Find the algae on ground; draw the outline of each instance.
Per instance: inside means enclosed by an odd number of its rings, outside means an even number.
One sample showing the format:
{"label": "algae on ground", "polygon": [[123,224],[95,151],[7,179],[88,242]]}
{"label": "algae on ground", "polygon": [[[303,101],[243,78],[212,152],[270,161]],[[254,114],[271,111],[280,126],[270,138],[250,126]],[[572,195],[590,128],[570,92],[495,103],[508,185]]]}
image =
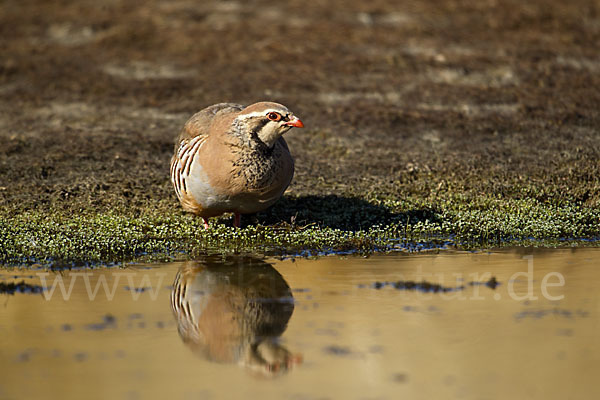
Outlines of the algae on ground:
{"label": "algae on ground", "polygon": [[210,230],[204,230],[202,220],[179,210],[166,214],[150,209],[136,216],[116,213],[84,213],[77,215],[29,211],[13,215],[0,214],[0,264],[33,264],[111,263],[135,260],[158,260],[181,259],[212,252],[227,253],[251,252],[275,255],[318,254],[333,252],[409,251],[415,249],[444,247],[450,245],[461,247],[499,246],[517,242],[540,245],[556,246],[563,238],[592,238],[600,236],[600,210],[586,207],[544,204],[531,200],[497,200],[483,199],[473,204],[460,199],[437,200],[435,204],[416,198],[402,201],[375,198],[370,201],[329,196],[292,197],[287,195],[271,209],[252,217],[245,217],[246,226],[240,229],[233,227],[228,217],[213,219]]}

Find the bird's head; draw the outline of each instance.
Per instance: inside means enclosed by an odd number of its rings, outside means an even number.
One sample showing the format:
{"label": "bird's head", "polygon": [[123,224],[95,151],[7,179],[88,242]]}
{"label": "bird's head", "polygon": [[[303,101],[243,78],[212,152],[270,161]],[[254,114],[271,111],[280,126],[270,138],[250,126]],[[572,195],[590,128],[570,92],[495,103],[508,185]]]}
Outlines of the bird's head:
{"label": "bird's head", "polygon": [[275,143],[282,135],[293,127],[301,128],[305,126],[300,119],[294,115],[291,111],[281,104],[270,102],[260,102],[251,105],[243,109],[234,120],[234,125],[246,139],[252,141],[260,141],[271,149]]}

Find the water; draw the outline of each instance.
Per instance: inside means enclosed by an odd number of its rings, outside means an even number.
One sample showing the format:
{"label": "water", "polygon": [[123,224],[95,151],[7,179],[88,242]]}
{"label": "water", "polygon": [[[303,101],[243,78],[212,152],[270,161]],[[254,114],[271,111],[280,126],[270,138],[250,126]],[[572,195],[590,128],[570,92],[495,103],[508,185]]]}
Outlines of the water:
{"label": "water", "polygon": [[[447,398],[480,399],[529,398],[541,399],[596,398],[600,395],[600,325],[600,249],[518,250],[487,253],[444,253],[437,255],[379,255],[368,258],[331,256],[313,260],[261,260],[250,258],[211,258],[192,262],[52,273],[20,269],[0,270],[0,282],[21,282],[50,286],[43,294],[0,295],[0,398],[94,398],[129,399],[165,398],[202,399],[259,398],[288,399],[416,399]],[[407,290],[406,281],[439,283],[446,291]],[[50,288],[60,276],[66,293]],[[494,289],[481,283],[488,282],[493,275],[500,284]],[[392,283],[403,282],[399,290]]]}

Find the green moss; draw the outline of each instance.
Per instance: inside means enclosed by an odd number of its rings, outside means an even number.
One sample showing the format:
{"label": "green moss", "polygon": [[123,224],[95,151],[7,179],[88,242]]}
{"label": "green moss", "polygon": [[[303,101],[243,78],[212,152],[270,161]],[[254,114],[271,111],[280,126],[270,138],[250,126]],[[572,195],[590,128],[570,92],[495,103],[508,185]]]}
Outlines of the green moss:
{"label": "green moss", "polygon": [[531,199],[499,199],[484,197],[467,201],[463,195],[426,199],[413,197],[401,200],[372,196],[370,201],[332,196],[286,197],[268,212],[245,218],[248,225],[240,229],[232,227],[229,216],[213,220],[209,231],[204,230],[201,219],[179,211],[168,213],[154,211],[135,216],[125,213],[83,213],[77,216],[59,212],[30,211],[13,214],[0,214],[0,262],[6,264],[116,262],[132,260],[160,260],[189,258],[201,253],[256,252],[271,254],[315,254],[333,251],[352,251],[367,253],[379,250],[406,250],[432,247],[449,242],[460,247],[487,247],[518,243],[530,245],[554,246],[564,244],[563,238],[592,238],[600,236],[600,209],[569,204],[560,206]]}

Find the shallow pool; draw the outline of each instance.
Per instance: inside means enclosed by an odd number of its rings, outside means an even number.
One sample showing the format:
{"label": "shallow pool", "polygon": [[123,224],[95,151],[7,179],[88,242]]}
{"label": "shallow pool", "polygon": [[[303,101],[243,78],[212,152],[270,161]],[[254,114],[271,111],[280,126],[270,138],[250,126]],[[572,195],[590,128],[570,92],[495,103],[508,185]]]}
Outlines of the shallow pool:
{"label": "shallow pool", "polygon": [[539,250],[522,248],[497,252],[376,255],[368,258],[331,256],[317,259],[276,260],[247,257],[210,257],[191,262],[54,272],[28,269],[0,269],[0,283],[24,283],[44,288],[43,292],[0,295],[0,399],[35,398],[94,398],[129,399],[165,398],[214,399],[247,398],[298,399],[417,399],[450,398],[479,399],[534,398],[538,399],[595,398],[600,397],[600,249]]}

